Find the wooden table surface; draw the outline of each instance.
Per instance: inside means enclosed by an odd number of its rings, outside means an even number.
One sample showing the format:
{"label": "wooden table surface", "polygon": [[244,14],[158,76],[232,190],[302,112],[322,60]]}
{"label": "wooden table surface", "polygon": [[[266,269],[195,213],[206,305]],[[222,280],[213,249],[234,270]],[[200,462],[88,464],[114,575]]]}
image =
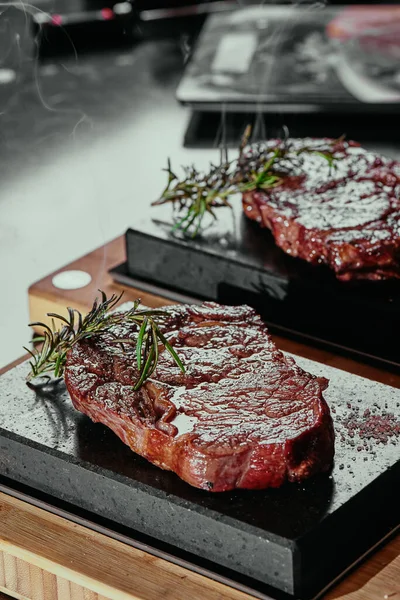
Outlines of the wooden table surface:
{"label": "wooden table surface", "polygon": [[[4,494],[0,494],[0,600],[3,592],[21,600],[84,600],[121,599],[152,600],[163,598],[181,600],[249,600],[250,596],[200,575],[109,538]],[[31,286],[29,290],[30,316],[32,321],[43,321],[47,312],[63,313],[68,305],[85,312],[91,305],[99,288],[109,294],[124,291],[124,299],[131,300],[140,297],[143,303],[153,307],[171,303],[164,298],[116,285],[108,274],[108,269],[125,260],[124,241],[121,237],[68,265]],[[400,600],[400,536],[396,536],[379,549],[324,596],[324,600]],[[281,349],[384,383],[400,388],[400,376],[347,359],[328,352],[275,336],[275,341]],[[51,283],[55,274],[74,270],[84,271],[90,274],[92,282],[83,288],[74,290],[59,290]]]}

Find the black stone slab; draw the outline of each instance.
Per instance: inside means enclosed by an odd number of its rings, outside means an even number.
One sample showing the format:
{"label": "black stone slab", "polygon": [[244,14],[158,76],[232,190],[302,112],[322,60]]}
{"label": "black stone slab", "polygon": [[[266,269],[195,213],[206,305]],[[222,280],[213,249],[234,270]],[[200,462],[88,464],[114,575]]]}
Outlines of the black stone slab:
{"label": "black stone slab", "polygon": [[392,412],[400,418],[400,391],[299,357],[299,364],[310,371],[331,378],[326,397],[333,410],[337,434],[335,466],[331,474],[316,477],[304,485],[287,485],[278,490],[248,491],[214,494],[192,488],[172,473],[163,471],[133,453],[108,429],[74,410],[63,384],[45,389],[39,395],[25,385],[26,363],[0,377],[0,475],[38,490],[116,523],[133,529],[252,578],[257,583],[271,585],[279,590],[305,598],[322,588],[399,522],[399,439],[394,437],[386,443],[372,444],[360,450],[360,439],[350,437],[341,420],[358,409],[361,415],[368,408],[373,413]]}
{"label": "black stone slab", "polygon": [[[174,293],[200,298],[235,304],[248,303],[257,309],[271,328],[305,338],[310,342],[334,347],[336,351],[353,352],[361,359],[381,361],[388,367],[400,368],[400,346],[391,342],[400,335],[400,282],[339,282],[329,268],[321,266],[313,266],[302,260],[290,257],[276,246],[269,231],[248,220],[242,213],[240,198],[233,198],[234,210],[218,209],[218,220],[197,239],[183,237],[177,232],[171,233],[171,213],[168,207],[157,207],[147,211],[146,217],[126,232],[127,259],[124,275],[125,284],[132,278],[134,286],[157,285]],[[122,274],[116,271],[113,277],[120,278]],[[373,335],[365,335],[366,330],[374,331]]]}

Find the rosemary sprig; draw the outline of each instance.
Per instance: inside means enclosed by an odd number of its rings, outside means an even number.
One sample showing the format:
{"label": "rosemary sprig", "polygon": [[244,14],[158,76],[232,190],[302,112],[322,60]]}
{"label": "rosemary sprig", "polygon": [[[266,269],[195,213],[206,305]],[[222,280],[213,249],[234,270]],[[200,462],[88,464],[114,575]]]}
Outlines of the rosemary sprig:
{"label": "rosemary sprig", "polygon": [[[39,376],[50,377],[46,374],[51,373],[57,378],[63,375],[68,351],[79,341],[107,335],[112,342],[120,346],[123,352],[128,347],[134,346],[138,373],[138,379],[134,386],[135,391],[139,389],[147,378],[151,376],[157,365],[160,345],[164,346],[183,373],[185,367],[176,352],[160,330],[159,325],[167,316],[163,310],[139,310],[140,300],[136,300],[132,308],[125,312],[111,312],[121,300],[122,295],[113,295],[109,298],[101,290],[101,301],[95,300],[90,311],[85,317],[76,309],[68,308],[68,318],[51,312],[46,315],[52,318],[52,327],[40,322],[30,323],[31,327],[38,326],[44,329],[44,335],[34,338],[34,342],[42,343],[41,348],[32,350],[25,348],[32,358],[30,362],[31,370],[28,376],[28,381]],[[131,322],[138,326],[138,334],[136,338],[123,338],[117,336],[118,328]],[[61,328],[56,328],[55,319],[61,322]]]}
{"label": "rosemary sprig", "polygon": [[216,216],[214,210],[222,206],[231,207],[227,197],[233,192],[230,188],[232,184],[231,162],[223,162],[222,157],[219,165],[210,164],[210,171],[206,174],[202,174],[193,166],[184,168],[185,176],[181,181],[172,170],[169,158],[166,171],[168,175],[168,183],[159,200],[155,201],[152,205],[158,205],[172,202],[179,215],[173,228],[186,232],[193,227],[193,237],[197,234],[205,215],[209,213],[215,220]]}
{"label": "rosemary sprig", "polygon": [[[184,177],[180,180],[171,167],[170,159],[166,171],[168,175],[168,182],[160,198],[151,204],[154,206],[171,203],[175,213],[173,230],[179,229],[185,233],[191,232],[192,238],[197,235],[207,214],[216,219],[215,209],[222,207],[232,207],[229,201],[230,196],[259,189],[264,190],[271,189],[281,184],[284,178],[300,164],[294,159],[305,153],[318,155],[326,159],[330,167],[334,166],[334,152],[323,147],[306,146],[296,149],[291,146],[287,139],[274,148],[264,144],[254,145],[246,152],[251,134],[251,126],[247,126],[239,147],[239,157],[229,162],[226,152],[221,151],[220,165],[210,164],[210,170],[206,173],[199,172],[194,166],[184,168]],[[343,139],[339,139],[332,142],[332,147]]]}

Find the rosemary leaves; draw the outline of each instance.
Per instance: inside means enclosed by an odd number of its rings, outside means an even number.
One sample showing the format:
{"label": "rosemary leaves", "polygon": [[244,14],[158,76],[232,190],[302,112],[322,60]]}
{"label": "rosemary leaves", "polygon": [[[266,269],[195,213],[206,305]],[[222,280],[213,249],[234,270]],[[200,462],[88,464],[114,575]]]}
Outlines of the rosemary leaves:
{"label": "rosemary leaves", "polygon": [[184,167],[185,176],[181,181],[172,170],[170,160],[168,160],[168,166],[166,170],[168,174],[168,183],[159,200],[155,201],[152,205],[159,205],[171,202],[176,210],[177,216],[173,229],[179,229],[186,232],[193,228],[192,234],[194,238],[199,232],[204,217],[207,213],[216,219],[215,209],[219,207],[231,207],[227,197],[236,192],[232,180],[232,163],[221,160],[219,165],[210,164],[210,171],[205,174],[198,172],[194,166]]}
{"label": "rosemary leaves", "polygon": [[174,230],[178,229],[194,237],[199,233],[205,216],[209,215],[216,220],[215,209],[222,207],[232,207],[228,199],[235,194],[253,191],[257,189],[266,190],[276,187],[300,164],[302,154],[309,153],[323,157],[332,168],[335,158],[333,149],[343,138],[331,141],[331,149],[303,146],[294,148],[288,139],[278,141],[276,147],[266,144],[254,144],[246,151],[251,134],[251,127],[247,126],[240,145],[238,158],[229,161],[226,152],[221,151],[220,165],[211,164],[208,173],[199,172],[194,166],[184,167],[184,176],[180,179],[173,170],[169,159],[167,169],[168,179],[166,187],[158,200],[151,204],[154,206],[170,203],[174,209]]}
{"label": "rosemary leaves", "polygon": [[[144,310],[139,309],[140,300],[136,300],[132,308],[124,312],[112,312],[123,296],[114,294],[109,298],[101,291],[101,301],[95,300],[91,309],[85,317],[76,309],[68,308],[68,318],[51,312],[46,315],[52,318],[52,327],[40,322],[31,323],[30,327],[39,326],[44,330],[43,335],[35,338],[33,342],[41,342],[41,347],[32,351],[25,347],[31,356],[30,366],[31,370],[28,376],[28,380],[41,376],[49,377],[48,372],[57,378],[62,377],[66,362],[67,353],[77,342],[106,335],[124,351],[134,345],[138,374],[138,378],[133,389],[138,390],[154,371],[157,365],[161,344],[184,373],[184,366],[176,352],[162,333],[159,327],[166,317],[165,311],[148,309]],[[137,324],[137,337],[121,338],[118,334],[118,328],[129,323]],[[61,326],[57,328],[55,319],[61,322]]]}

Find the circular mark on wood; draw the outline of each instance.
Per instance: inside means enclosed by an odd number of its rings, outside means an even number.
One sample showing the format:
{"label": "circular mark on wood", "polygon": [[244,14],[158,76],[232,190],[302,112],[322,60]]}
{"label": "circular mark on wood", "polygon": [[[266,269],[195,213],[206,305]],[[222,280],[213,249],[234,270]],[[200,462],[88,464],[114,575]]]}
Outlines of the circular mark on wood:
{"label": "circular mark on wood", "polygon": [[54,276],[52,280],[52,283],[56,288],[66,290],[71,290],[78,289],[84,287],[90,283],[92,279],[89,273],[79,270],[69,270],[60,273]]}

